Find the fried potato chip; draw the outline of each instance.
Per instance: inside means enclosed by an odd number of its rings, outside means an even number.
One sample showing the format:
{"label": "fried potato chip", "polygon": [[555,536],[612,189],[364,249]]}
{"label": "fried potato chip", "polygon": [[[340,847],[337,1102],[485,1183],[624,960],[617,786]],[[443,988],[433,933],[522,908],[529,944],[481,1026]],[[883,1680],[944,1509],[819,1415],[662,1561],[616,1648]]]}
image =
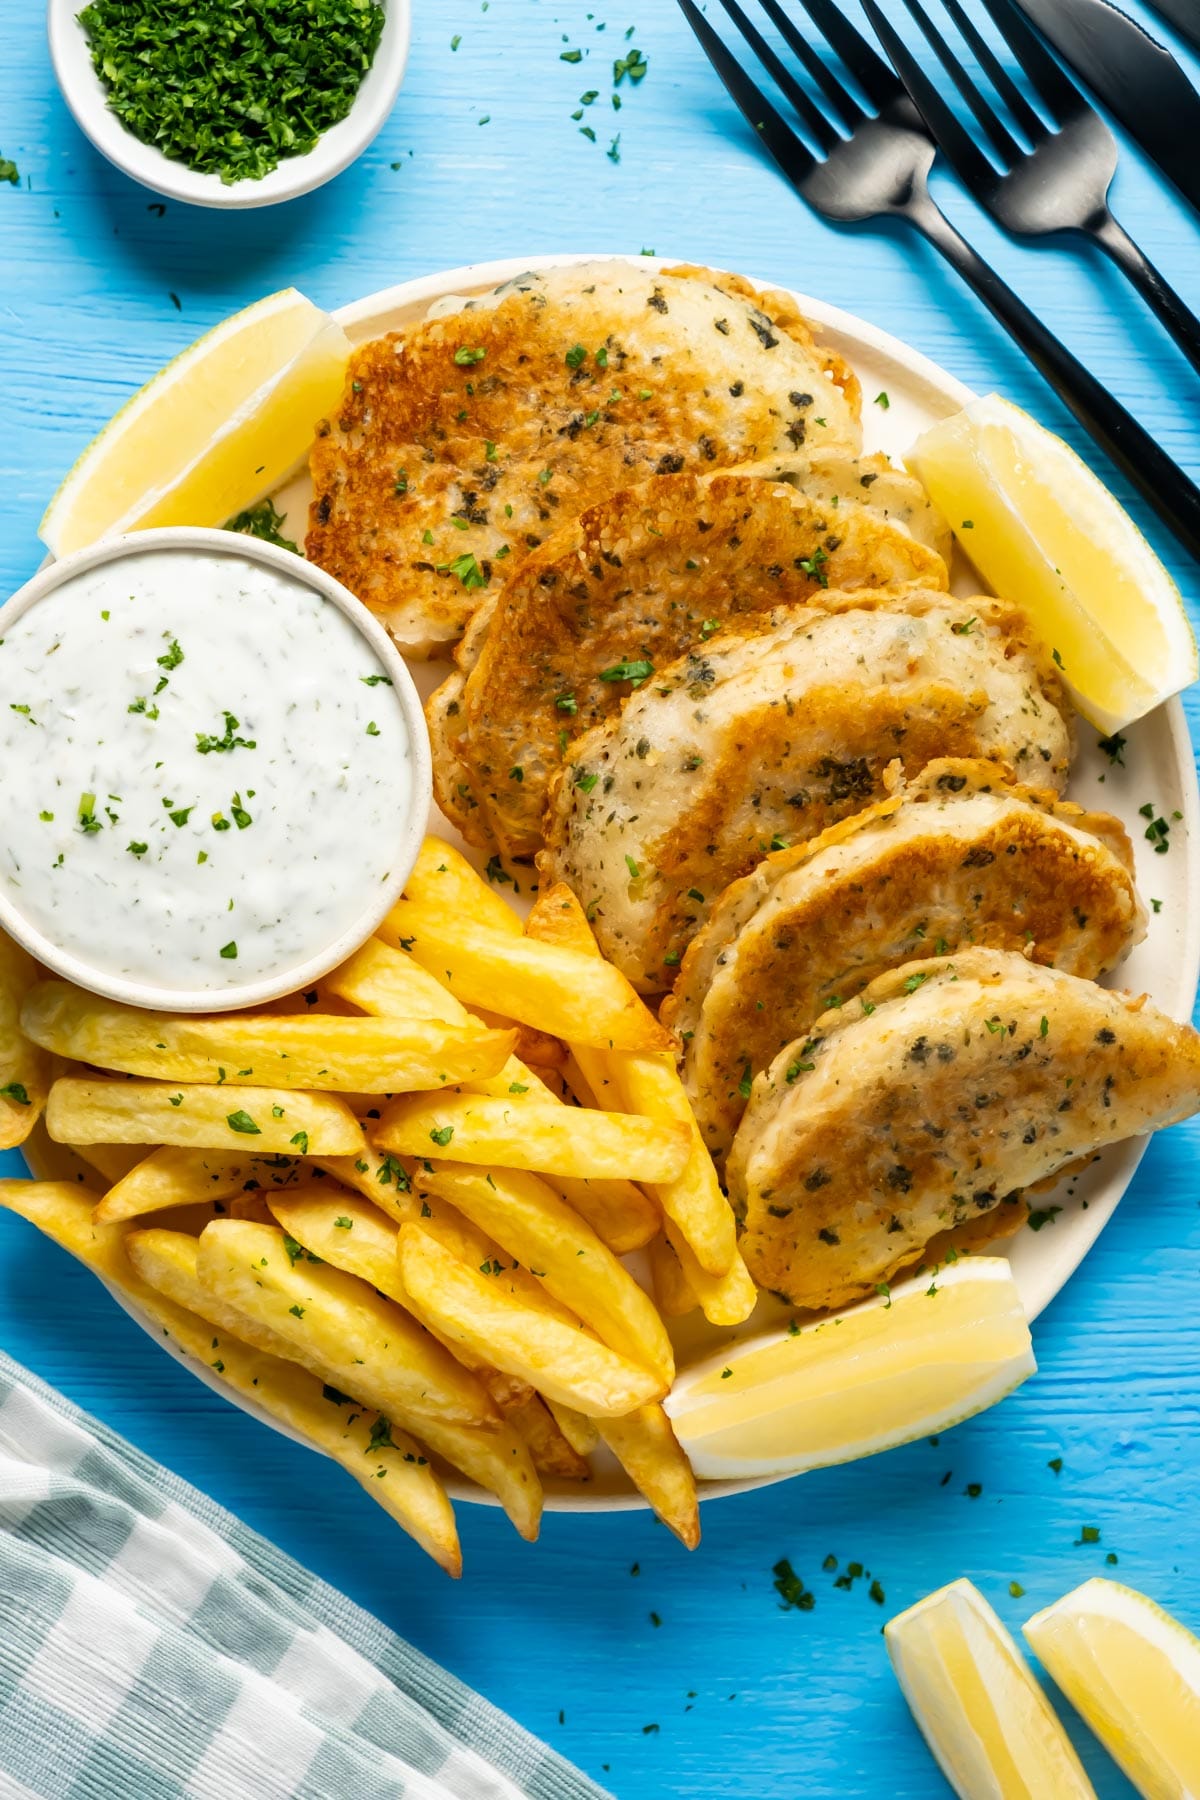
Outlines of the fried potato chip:
{"label": "fried potato chip", "polygon": [[4,933],[0,932],[0,1150],[22,1145],[44,1108],[52,1077],[51,1058],[21,1032],[19,1018],[27,991],[38,982],[38,968],[25,951]]}
{"label": "fried potato chip", "polygon": [[599,1435],[595,1422],[575,1409],[553,1402],[547,1402],[547,1407],[564,1437],[581,1459],[587,1459],[595,1450],[599,1442]]}
{"label": "fried potato chip", "polygon": [[[348,1335],[337,1308],[308,1310],[307,1301],[297,1300],[300,1316],[285,1307],[288,1259],[278,1228],[222,1220],[201,1233],[198,1270],[203,1283],[237,1312],[249,1333],[258,1324],[286,1338],[293,1355],[322,1379],[373,1406],[372,1393],[396,1402],[377,1409],[412,1432],[440,1458],[498,1497],[520,1534],[530,1541],[538,1536],[543,1494],[526,1445],[499,1417],[486,1394],[487,1424],[454,1424],[427,1392],[420,1395],[423,1411],[407,1411],[402,1396],[421,1384],[418,1374],[396,1364],[392,1352],[398,1343],[417,1334],[451,1365],[454,1361],[424,1330],[353,1277],[303,1261],[306,1286],[314,1290],[320,1277],[327,1295],[336,1285],[351,1297],[352,1322],[363,1329]],[[271,1295],[261,1286],[262,1257],[284,1291]],[[384,1339],[359,1307],[386,1320]],[[455,1376],[477,1393],[479,1385],[459,1366]],[[367,1392],[367,1371],[374,1373]]]}
{"label": "fried potato chip", "polygon": [[212,1297],[197,1277],[198,1242],[185,1234],[151,1229],[130,1232],[125,1240],[130,1263],[146,1284],[196,1317],[186,1342],[176,1329],[170,1334],[230,1386],[334,1459],[454,1578],[461,1574],[462,1560],[453,1511],[439,1479],[419,1445],[379,1414],[361,1406],[293,1362],[243,1343],[222,1321],[212,1317]]}
{"label": "fried potato chip", "polygon": [[677,1441],[663,1407],[652,1403],[623,1418],[598,1421],[600,1435],[659,1518],[689,1550],[696,1548],[701,1536],[696,1482],[687,1458]]}
{"label": "fried potato chip", "polygon": [[492,890],[460,851],[437,836],[426,836],[405,886],[405,894],[416,903],[455,918],[465,918],[514,937],[521,934],[520,918],[503,898]]}
{"label": "fried potato chip", "polygon": [[672,1049],[674,1040],[644,1007],[627,981],[610,963],[588,959],[570,950],[503,933],[401,899],[377,931],[384,941],[407,951],[434,976],[445,980],[464,1005],[479,1005],[568,1041],[638,1051]]}
{"label": "fried potato chip", "polygon": [[[417,1017],[436,1016],[465,1026],[472,1018],[458,1000],[409,956],[373,938],[328,978],[336,991],[369,1012],[408,1011]],[[647,1244],[658,1230],[659,1217],[657,1209],[633,1183],[623,1180],[558,1176],[563,1193],[616,1254],[624,1254]],[[503,1094],[526,1089],[549,1100],[553,1092],[517,1057],[510,1057],[503,1070],[491,1082],[471,1083],[472,1088]],[[523,1025],[519,1030],[541,1037]],[[562,1048],[557,1039],[548,1040]]]}
{"label": "fried potato chip", "polygon": [[435,1162],[419,1171],[418,1190],[449,1201],[542,1283],[547,1293],[579,1318],[606,1344],[639,1366],[648,1368],[667,1386],[673,1378],[674,1362],[670,1339],[648,1295],[582,1219],[539,1177],[523,1172]]}
{"label": "fried potato chip", "polygon": [[758,1290],[739,1251],[728,1271],[720,1276],[712,1276],[701,1267],[674,1222],[668,1219],[663,1229],[679,1263],[683,1282],[694,1295],[706,1319],[717,1326],[735,1326],[749,1318],[757,1303]]}
{"label": "fried potato chip", "polygon": [[[675,1179],[654,1184],[652,1191],[665,1215],[672,1220],[705,1271],[717,1277],[729,1271],[736,1253],[735,1221],[677,1072],[674,1057],[670,1053],[626,1054],[575,1044],[571,1048],[590,1087],[603,1105],[616,1104],[637,1115],[684,1127],[690,1144],[687,1163]],[[530,936],[571,948],[596,960],[602,956],[582,907],[570,888],[559,882],[538,897],[525,927]]]}
{"label": "fried potato chip", "polygon": [[465,1345],[471,1353],[524,1380],[548,1396],[598,1417],[618,1417],[661,1396],[666,1390],[658,1378],[587,1334],[581,1327],[551,1319],[543,1312],[525,1307],[490,1284],[490,1276],[458,1262],[416,1224],[401,1227],[398,1252],[401,1278],[418,1312],[443,1336]]}
{"label": "fried potato chip", "polygon": [[403,1154],[426,1157],[434,1147],[466,1162],[578,1177],[599,1176],[652,1181],[672,1180],[686,1165],[690,1152],[690,1134],[683,1125],[658,1123],[632,1115],[569,1109],[542,1102],[538,1097],[515,1094],[504,1097],[457,1092],[399,1097],[387,1106],[375,1134],[378,1144]]}
{"label": "fried potato chip", "polygon": [[22,1028],[35,1043],[64,1056],[123,1073],[184,1082],[219,1082],[227,1076],[247,1085],[382,1094],[423,1090],[499,1072],[511,1053],[517,1033],[476,1029],[470,1033],[433,1020],[236,1014],[213,1017],[176,1017],[106,1001],[60,980],[40,982],[27,994],[21,1010]]}
{"label": "fried potato chip", "polygon": [[228,1085],[176,1084],[135,1079],[62,1077],[51,1086],[45,1119],[50,1137],[61,1143],[173,1145],[201,1149],[248,1149],[268,1153],[352,1154],[364,1144],[362,1129],[344,1100],[334,1095]]}
{"label": "fried potato chip", "polygon": [[[161,1293],[140,1274],[127,1253],[129,1241],[121,1227],[96,1227],[91,1218],[93,1195],[69,1182],[0,1181],[0,1205],[19,1214],[134,1302],[188,1355],[204,1365],[219,1382],[256,1403],[340,1464],[451,1576],[461,1574],[461,1556],[451,1508],[433,1470],[414,1445],[396,1439],[378,1415],[341,1408],[324,1397],[322,1384],[300,1367],[251,1348],[220,1325],[214,1346],[214,1321],[183,1306],[178,1296],[184,1291],[198,1300],[194,1285]],[[179,1234],[184,1244],[195,1246],[195,1241]],[[165,1233],[129,1234],[157,1238]]]}
{"label": "fried potato chip", "polygon": [[293,1157],[248,1155],[163,1146],[135,1163],[128,1173],[116,1180],[95,1209],[94,1218],[98,1224],[113,1224],[173,1207],[207,1201],[224,1201],[268,1187],[291,1184],[312,1178],[300,1160]]}
{"label": "fried potato chip", "polygon": [[293,1359],[391,1417],[424,1434],[427,1421],[477,1427],[498,1424],[498,1414],[483,1389],[420,1325],[367,1284],[323,1263],[280,1229],[249,1222],[220,1220],[203,1232],[198,1270],[202,1281],[242,1315],[258,1321],[287,1342]]}
{"label": "fried potato chip", "polygon": [[664,1235],[657,1237],[650,1247],[649,1256],[654,1297],[657,1308],[664,1318],[677,1318],[686,1316],[699,1307],[699,1298],[689,1285],[673,1248]]}

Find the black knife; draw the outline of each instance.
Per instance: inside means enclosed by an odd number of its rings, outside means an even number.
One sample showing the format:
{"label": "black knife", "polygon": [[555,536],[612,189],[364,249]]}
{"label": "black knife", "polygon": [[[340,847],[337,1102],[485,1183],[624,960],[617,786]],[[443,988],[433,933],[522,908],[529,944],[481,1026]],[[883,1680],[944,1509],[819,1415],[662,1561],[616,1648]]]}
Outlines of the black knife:
{"label": "black knife", "polygon": [[[1195,209],[1200,209],[1200,97],[1169,50],[1108,0],[1019,0],[1026,13],[1062,57],[1074,69]],[[1172,0],[1180,14],[1197,12],[1198,0]]]}
{"label": "black knife", "polygon": [[1200,5],[1197,0],[1150,0],[1157,11],[1195,48],[1200,52]]}

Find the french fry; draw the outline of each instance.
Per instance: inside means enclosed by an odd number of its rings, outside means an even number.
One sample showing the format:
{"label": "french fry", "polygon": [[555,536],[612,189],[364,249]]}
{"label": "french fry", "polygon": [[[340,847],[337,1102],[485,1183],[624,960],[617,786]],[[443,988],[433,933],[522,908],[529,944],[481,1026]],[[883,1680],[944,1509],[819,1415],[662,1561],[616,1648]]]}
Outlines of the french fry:
{"label": "french fry", "polygon": [[[372,938],[327,979],[336,992],[371,1013],[410,1012],[417,1017],[441,1017],[456,1025],[471,1026],[472,1017],[461,1003],[408,955]],[[647,1244],[659,1229],[658,1210],[631,1181],[559,1177],[559,1183],[564,1194],[617,1255]],[[515,1084],[549,1100],[550,1092],[516,1055],[491,1082],[471,1083],[471,1088],[506,1095]]]}
{"label": "french fry", "polygon": [[[535,1467],[541,1475],[574,1482],[584,1482],[591,1478],[591,1466],[563,1432],[547,1400],[531,1391],[526,1399],[505,1404],[503,1409],[506,1420],[528,1446]],[[489,1389],[498,1400],[495,1386],[489,1381]]]}
{"label": "french fry", "polygon": [[[0,932],[0,1149],[12,1149],[23,1143],[44,1109],[52,1078],[51,1058],[23,1034],[18,1021],[26,992],[37,983],[38,971],[33,959],[7,935]],[[513,917],[519,932],[521,923]]]}
{"label": "french fry", "polygon": [[457,1092],[397,1097],[386,1108],[374,1135],[378,1144],[403,1154],[426,1157],[432,1148],[452,1149],[457,1160],[580,1178],[591,1174],[635,1180],[671,1180],[686,1165],[690,1152],[690,1134],[679,1124],[662,1124],[628,1114],[596,1112],[554,1106],[524,1094],[502,1097]]}
{"label": "french fry", "polygon": [[111,1185],[122,1180],[145,1158],[145,1147],[135,1145],[74,1144],[67,1146]]}
{"label": "french fry", "polygon": [[228,1085],[176,1084],[135,1079],[63,1077],[52,1084],[45,1112],[49,1136],[61,1143],[173,1145],[200,1149],[251,1149],[257,1153],[351,1154],[362,1148],[362,1129],[344,1101],[336,1095]]}
{"label": "french fry", "polygon": [[426,1090],[499,1072],[516,1042],[516,1030],[497,1032],[478,1027],[469,1033],[436,1020],[257,1015],[175,1017],[102,1000],[62,981],[46,980],[29,990],[21,1009],[22,1031],[45,1050],[119,1072],[180,1082],[220,1082],[227,1076],[249,1086],[379,1094]]}
{"label": "french fry", "polygon": [[429,1423],[482,1428],[498,1424],[498,1415],[484,1389],[420,1325],[367,1284],[312,1258],[275,1226],[220,1219],[201,1234],[198,1272],[202,1283],[245,1318],[256,1322],[287,1343],[292,1359],[424,1437]]}
{"label": "french fry", "polygon": [[197,1274],[197,1240],[183,1233],[151,1229],[127,1233],[125,1243],[130,1264],[148,1286],[197,1319],[186,1347],[231,1386],[332,1457],[452,1576],[461,1575],[462,1560],[452,1508],[439,1480],[417,1443],[397,1431],[385,1417],[364,1409],[285,1357],[246,1345],[231,1331],[227,1319],[209,1316],[216,1311]]}
{"label": "french fry", "polygon": [[757,1288],[739,1252],[729,1270],[723,1276],[712,1276],[699,1265],[689,1246],[670,1219],[664,1224],[664,1232],[679,1263],[682,1281],[694,1295],[707,1320],[717,1326],[733,1326],[743,1323],[753,1312],[758,1300]]}
{"label": "french fry", "polygon": [[426,836],[405,888],[406,895],[419,904],[445,912],[448,917],[472,919],[495,930],[515,936],[520,936],[521,921],[504,899],[493,891],[462,854],[445,841],[433,836]]}
{"label": "french fry", "polygon": [[664,1386],[653,1373],[634,1364],[582,1330],[527,1307],[491,1285],[490,1277],[456,1260],[416,1224],[400,1228],[398,1253],[401,1279],[417,1310],[441,1335],[464,1345],[471,1353],[524,1380],[551,1398],[601,1417],[618,1417],[663,1396]]}
{"label": "french fry", "polygon": [[503,1015],[480,1006],[470,1008],[470,1015],[487,1027],[500,1030],[512,1028],[516,1023],[517,1039],[514,1053],[518,1059],[527,1065],[534,1065],[551,1071],[562,1067],[566,1057],[566,1047],[560,1039],[526,1024],[514,1022]]}
{"label": "french fry", "polygon": [[113,1224],[178,1206],[207,1201],[224,1201],[262,1188],[295,1183],[312,1177],[296,1157],[265,1157],[163,1146],[144,1157],[110,1187],[94,1211],[97,1224]]}
{"label": "french fry", "polygon": [[[401,1281],[397,1258],[398,1227],[387,1217],[355,1194],[275,1191],[269,1196],[274,1219],[296,1240],[334,1266],[363,1279],[397,1303],[409,1308],[411,1300]],[[528,1445],[536,1470],[567,1479],[587,1479],[589,1467],[571,1445],[529,1383],[494,1369],[487,1358],[476,1356],[435,1329],[434,1334],[477,1375],[505,1419]],[[501,1284],[511,1292],[518,1287],[525,1302],[569,1320],[571,1315],[551,1301],[539,1284],[522,1269],[506,1269]],[[480,1235],[489,1268],[500,1254]],[[431,1220],[421,1221],[428,1231]]]}
{"label": "french fry", "polygon": [[623,1418],[598,1421],[599,1433],[660,1519],[688,1549],[694,1549],[700,1541],[700,1520],[695,1480],[689,1462],[676,1440],[668,1418],[660,1405],[650,1404]]}
{"label": "french fry", "polygon": [[581,956],[569,949],[537,943],[401,899],[378,930],[379,937],[395,947],[408,950],[423,967],[448,984],[463,1004],[482,1006],[564,1040],[637,1051],[666,1050],[674,1045],[670,1034],[652,1018],[624,976],[613,965]]}
{"label": "french fry", "polygon": [[665,1235],[659,1235],[651,1245],[649,1254],[654,1295],[657,1308],[665,1318],[679,1318],[687,1315],[699,1307],[699,1298],[689,1285],[683,1273],[678,1257]]}
{"label": "french fry", "polygon": [[122,1227],[95,1227],[91,1215],[92,1195],[71,1183],[11,1181],[0,1182],[0,1205],[19,1214],[137,1304],[185,1353],[206,1366],[222,1385],[246,1397],[300,1433],[339,1464],[451,1575],[461,1574],[461,1557],[451,1507],[434,1473],[414,1446],[386,1441],[374,1415],[360,1412],[355,1419],[323,1397],[321,1384],[298,1366],[255,1350],[221,1328],[214,1347],[214,1323],[153,1286],[140,1275],[127,1253],[128,1241]]}
{"label": "french fry", "polygon": [[564,1437],[581,1459],[587,1459],[595,1450],[599,1442],[599,1434],[594,1421],[575,1409],[552,1402],[547,1402],[547,1406]]}
{"label": "french fry", "polygon": [[436,1162],[419,1173],[419,1188],[450,1202],[544,1285],[547,1292],[594,1331],[601,1341],[637,1365],[649,1369],[668,1387],[674,1376],[674,1363],[670,1340],[650,1298],[590,1228],[549,1185],[530,1173]]}
{"label": "french fry", "polygon": [[[665,1215],[673,1221],[704,1271],[718,1277],[730,1270],[736,1251],[735,1221],[670,1054],[619,1054],[575,1043],[571,1050],[600,1106],[618,1106],[640,1116],[682,1125],[689,1133],[690,1151],[687,1163],[675,1178],[654,1183],[653,1193]],[[594,958],[602,956],[578,898],[565,883],[558,883],[539,896],[526,923],[527,934]]]}
{"label": "french fry", "polygon": [[[293,1355],[323,1380],[374,1406],[372,1395],[389,1398],[389,1406],[376,1409],[415,1434],[437,1456],[498,1497],[519,1533],[531,1542],[538,1535],[543,1495],[528,1449],[514,1431],[497,1418],[489,1398],[487,1424],[454,1424],[426,1392],[419,1412],[407,1412],[400,1396],[413,1382],[403,1370],[398,1373],[389,1351],[401,1340],[394,1318],[405,1319],[398,1309],[376,1296],[372,1313],[384,1308],[389,1336],[384,1343],[375,1330],[357,1340],[348,1336],[336,1309],[308,1311],[299,1319],[281,1304],[286,1295],[270,1296],[257,1286],[263,1276],[262,1255],[275,1277],[282,1275],[282,1233],[276,1228],[219,1221],[200,1235],[198,1271],[205,1286],[236,1311],[248,1336],[259,1326],[285,1338]],[[326,1293],[335,1283],[347,1285],[357,1303],[369,1290],[355,1278],[303,1262],[309,1279],[323,1274]],[[405,1320],[404,1336],[415,1332],[433,1342],[420,1326]],[[457,1377],[479,1388],[461,1367]],[[374,1376],[367,1391],[367,1375],[373,1366]],[[452,1361],[439,1345],[438,1354]]]}

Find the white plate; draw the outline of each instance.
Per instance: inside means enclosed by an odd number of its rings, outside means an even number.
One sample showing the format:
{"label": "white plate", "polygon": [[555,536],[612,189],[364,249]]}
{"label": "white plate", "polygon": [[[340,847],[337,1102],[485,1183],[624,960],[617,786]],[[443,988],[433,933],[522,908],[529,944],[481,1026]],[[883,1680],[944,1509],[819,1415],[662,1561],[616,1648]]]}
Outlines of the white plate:
{"label": "white plate", "polygon": [[[1150,909],[1148,935],[1119,971],[1115,984],[1148,994],[1161,1009],[1178,1020],[1190,1018],[1200,976],[1200,905],[1188,903],[1200,894],[1200,803],[1193,754],[1182,707],[1177,698],[1128,729],[1127,767],[1111,767],[1088,724],[1079,721],[1080,745],[1069,794],[1082,805],[1109,810],[1125,823],[1135,846],[1138,886]],[[910,347],[854,316],[803,295],[795,296],[800,309],[854,368],[863,386],[865,447],[900,458],[921,430],[972,400],[972,392]],[[1009,1257],[1030,1319],[1041,1312],[1080,1264],[1127,1188],[1146,1145],[1143,1139],[1107,1150],[1082,1173],[1040,1199],[1041,1207],[1063,1209],[1038,1232],[1025,1229],[994,1249]],[[421,320],[434,302],[486,290],[529,269],[597,259],[593,256],[550,254],[470,266],[404,283],[344,308],[337,317],[355,343]],[[604,1461],[587,1489],[548,1484],[547,1508],[561,1512],[644,1508],[646,1503],[611,1461]],[[710,1350],[721,1334],[687,1319],[672,1327],[681,1362]],[[307,477],[300,477],[275,498],[291,519],[291,536],[303,538],[309,492]],[[1138,809],[1149,802],[1172,823],[1169,854],[1154,854]],[[702,1500],[769,1485],[783,1476],[750,1481],[700,1482]],[[187,1365],[198,1378],[277,1430],[281,1427],[189,1360]],[[445,676],[445,664],[410,665],[423,698]],[[964,558],[952,570],[954,590],[964,594],[980,591],[979,580]],[[481,869],[484,861],[435,810],[430,828],[460,845]],[[467,1484],[449,1484],[454,1496],[497,1505],[493,1497]],[[161,1345],[164,1341],[134,1305],[113,1295]],[[873,403],[879,393],[888,395],[888,407]],[[654,258],[655,266],[670,267],[669,259]]]}

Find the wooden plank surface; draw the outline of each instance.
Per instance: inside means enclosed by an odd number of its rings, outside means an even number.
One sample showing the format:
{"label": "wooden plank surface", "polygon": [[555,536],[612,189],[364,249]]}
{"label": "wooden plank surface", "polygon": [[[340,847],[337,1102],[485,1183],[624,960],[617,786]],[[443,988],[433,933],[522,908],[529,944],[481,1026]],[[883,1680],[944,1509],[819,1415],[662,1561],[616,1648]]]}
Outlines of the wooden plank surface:
{"label": "wooden plank surface", "polygon": [[[356,1598],[630,1800],[669,1794],[704,1800],[912,1800],[944,1792],[889,1676],[879,1633],[883,1618],[943,1581],[969,1573],[1013,1623],[1091,1574],[1115,1571],[1200,1626],[1200,1187],[1195,1123],[1155,1142],[1112,1226],[1035,1332],[1042,1373],[1009,1403],[941,1440],[705,1510],[705,1544],[691,1559],[645,1515],[548,1519],[538,1547],[522,1547],[492,1511],[463,1509],[468,1577],[452,1587],[335,1471],[226,1408],[156,1350],[90,1280],[21,1223],[0,1217],[0,1341],[10,1352]],[[888,327],[977,388],[1002,390],[1083,447],[1063,412],[950,274],[900,229],[833,231],[796,204],[735,122],[669,0],[614,14],[598,0],[418,0],[410,74],[392,119],[367,157],[323,192],[269,212],[226,215],[166,206],[110,169],[79,136],[55,91],[37,8],[14,9],[0,63],[0,153],[17,161],[22,185],[0,191],[0,591],[9,592],[37,566],[36,521],[54,485],[93,432],[141,380],[225,313],[291,281],[329,307],[438,266],[548,249],[643,249],[739,268],[812,292]],[[1009,243],[939,175],[936,185],[955,218],[1194,474],[1200,457],[1196,378],[1117,276],[1095,256]],[[1184,204],[1124,145],[1114,198],[1127,223],[1184,293],[1200,299],[1200,238]],[[632,24],[650,74],[611,112],[611,64]],[[786,1555],[817,1596],[812,1612],[780,1611],[770,1571]],[[884,1606],[869,1599],[867,1577],[841,1592],[820,1566],[827,1555],[860,1562],[883,1586]],[[1077,1737],[1103,1800],[1131,1793],[1075,1721]],[[1148,525],[1195,609],[1197,573]],[[585,115],[599,142],[588,142],[569,113],[590,88],[601,96]],[[1078,1544],[1083,1524],[1100,1529],[1099,1545]],[[619,129],[619,163],[605,152]]]}

